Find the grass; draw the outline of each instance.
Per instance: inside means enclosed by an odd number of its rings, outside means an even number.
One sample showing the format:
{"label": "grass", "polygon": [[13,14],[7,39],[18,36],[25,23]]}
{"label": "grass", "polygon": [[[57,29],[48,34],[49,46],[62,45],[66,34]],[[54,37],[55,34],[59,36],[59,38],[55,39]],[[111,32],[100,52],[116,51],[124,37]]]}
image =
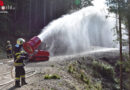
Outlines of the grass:
{"label": "grass", "polygon": [[92,77],[88,74],[85,72],[84,68],[81,68],[86,66],[81,65],[83,66],[81,67],[80,65],[76,65],[79,63],[71,63],[68,67],[68,72],[81,83],[81,81],[83,85],[84,83],[84,90],[102,90],[102,86],[101,82],[96,82],[92,81]]}
{"label": "grass", "polygon": [[86,76],[84,72],[81,72],[80,79],[87,84],[90,84],[90,79]]}
{"label": "grass", "polygon": [[115,71],[114,73],[114,68],[110,65],[106,63],[95,61],[93,61],[92,65],[93,63],[93,69],[97,71],[96,72],[100,73],[102,76],[106,78],[114,81]]}

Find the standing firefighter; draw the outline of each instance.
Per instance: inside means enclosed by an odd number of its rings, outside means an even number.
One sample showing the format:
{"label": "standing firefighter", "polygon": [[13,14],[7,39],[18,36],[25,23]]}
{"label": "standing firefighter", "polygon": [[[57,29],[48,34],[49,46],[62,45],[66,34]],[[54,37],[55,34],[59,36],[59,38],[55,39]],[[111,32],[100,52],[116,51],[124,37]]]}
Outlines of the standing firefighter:
{"label": "standing firefighter", "polygon": [[26,41],[22,38],[18,38],[20,39],[17,39],[17,44],[15,45],[14,52],[14,58],[15,72],[15,87],[20,87],[20,79],[21,81],[21,85],[23,85],[27,84],[25,80],[25,73],[24,64],[24,60],[28,59],[27,58],[27,55],[23,48],[23,43]]}
{"label": "standing firefighter", "polygon": [[6,50],[7,54],[7,58],[12,58],[12,46],[10,42],[11,41],[7,41]]}

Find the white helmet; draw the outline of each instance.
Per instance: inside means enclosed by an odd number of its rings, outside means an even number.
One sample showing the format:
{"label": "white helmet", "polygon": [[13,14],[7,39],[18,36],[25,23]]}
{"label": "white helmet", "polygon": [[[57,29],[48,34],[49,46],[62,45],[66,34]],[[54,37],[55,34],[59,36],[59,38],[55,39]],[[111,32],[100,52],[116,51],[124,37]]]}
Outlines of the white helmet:
{"label": "white helmet", "polygon": [[7,43],[10,44],[10,41],[8,39]]}
{"label": "white helmet", "polygon": [[21,45],[26,41],[22,38],[18,38],[17,40],[17,44],[20,45]]}

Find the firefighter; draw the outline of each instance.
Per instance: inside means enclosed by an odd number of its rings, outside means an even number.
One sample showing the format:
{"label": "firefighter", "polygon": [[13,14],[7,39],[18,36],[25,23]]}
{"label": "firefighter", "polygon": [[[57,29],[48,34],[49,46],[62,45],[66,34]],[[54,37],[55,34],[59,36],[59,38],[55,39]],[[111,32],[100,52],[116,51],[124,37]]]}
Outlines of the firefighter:
{"label": "firefighter", "polygon": [[7,41],[6,50],[7,54],[7,58],[12,58],[12,46],[10,42],[11,41]]}
{"label": "firefighter", "polygon": [[[27,53],[24,51],[23,47],[23,43],[26,41],[22,38],[18,38],[20,39],[17,39],[17,44],[15,45],[14,52],[14,59],[15,73],[15,87],[20,87],[22,85],[26,85],[27,84],[25,80],[25,73],[24,64],[24,60],[26,60],[28,56],[27,57]],[[20,86],[20,82],[21,80],[21,84]]]}

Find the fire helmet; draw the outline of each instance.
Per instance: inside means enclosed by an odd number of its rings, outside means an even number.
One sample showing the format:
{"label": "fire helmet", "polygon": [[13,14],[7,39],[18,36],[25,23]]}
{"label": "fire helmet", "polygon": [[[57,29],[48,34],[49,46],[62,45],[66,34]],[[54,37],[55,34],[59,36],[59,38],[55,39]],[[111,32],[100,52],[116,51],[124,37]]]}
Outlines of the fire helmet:
{"label": "fire helmet", "polygon": [[17,44],[20,45],[21,45],[26,41],[22,38],[18,38],[17,40]]}

